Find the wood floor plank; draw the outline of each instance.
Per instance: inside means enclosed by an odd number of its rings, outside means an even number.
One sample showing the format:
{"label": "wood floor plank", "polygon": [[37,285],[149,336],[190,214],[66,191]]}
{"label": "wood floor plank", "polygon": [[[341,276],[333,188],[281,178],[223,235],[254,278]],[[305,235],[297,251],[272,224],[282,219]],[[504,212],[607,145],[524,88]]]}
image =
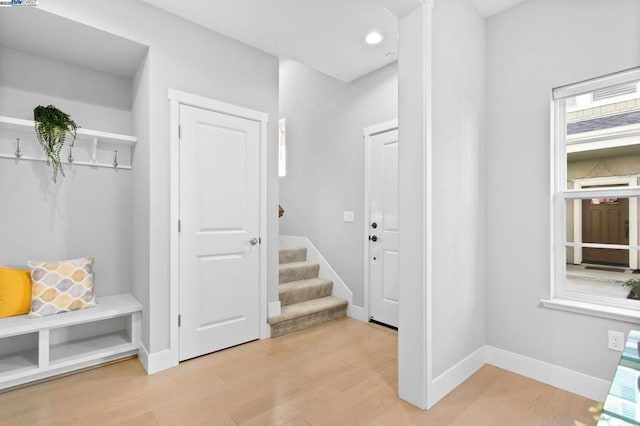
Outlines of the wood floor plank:
{"label": "wood floor plank", "polygon": [[436,424],[426,420],[425,418],[420,418],[416,420],[412,417],[417,413],[422,413],[423,411],[401,400],[396,400],[392,405],[375,419],[368,423],[373,426],[406,425],[432,425],[436,426]]}
{"label": "wood floor plank", "polygon": [[129,390],[122,392],[112,389],[105,393],[99,392],[92,396],[93,402],[87,404],[70,407],[65,405],[68,415],[64,411],[56,412],[55,416],[45,416],[39,415],[39,421],[34,423],[46,425],[51,419],[63,421],[68,416],[81,419],[82,424],[89,424],[93,426],[120,424],[145,413],[160,405],[175,394],[177,390],[177,384],[171,379],[159,381],[142,392],[138,390]]}
{"label": "wood floor plank", "polygon": [[297,417],[287,422],[282,424],[281,426],[309,426],[309,423],[304,420],[304,419],[300,417]]}
{"label": "wood floor plank", "polygon": [[0,419],[0,426],[19,426],[23,425],[22,416],[17,416],[10,418]]}
{"label": "wood floor plank", "polygon": [[0,394],[0,426],[35,425],[178,425],[282,425],[297,426],[320,425],[376,425],[385,426],[408,425],[482,425],[571,426],[576,419],[594,425],[589,409],[595,402],[489,365],[483,367],[428,411],[421,410],[397,398],[397,331],[345,318],[277,338],[253,342],[187,361],[172,369],[148,376],[137,360],[130,360],[24,388]]}
{"label": "wood floor plank", "polygon": [[244,412],[240,415],[233,415],[235,420],[240,424],[248,426],[269,425],[276,425],[292,423],[309,424],[300,414],[307,410],[311,406],[322,403],[326,400],[336,395],[339,392],[320,386],[316,386],[307,391],[302,391],[290,399],[279,404],[273,404],[273,407],[259,414],[252,417],[247,417],[248,412]]}
{"label": "wood floor plank", "polygon": [[[157,426],[161,424],[157,419],[153,412],[147,412],[137,416],[133,417],[126,420],[122,422],[119,422],[119,426]],[[88,426],[93,423],[84,423]]]}
{"label": "wood floor plank", "polygon": [[321,424],[329,424],[349,409],[367,399],[374,396],[379,393],[383,393],[390,398],[395,398],[395,392],[386,387],[385,383],[379,376],[373,375],[364,378],[358,383],[326,401],[321,404],[316,405],[302,414],[303,418],[312,425]]}
{"label": "wood floor plank", "polygon": [[464,382],[464,386],[460,386],[452,391],[452,392],[430,409],[427,417],[423,411],[417,411],[413,413],[412,419],[418,424],[426,418],[433,424],[451,424],[464,411],[484,392],[502,375],[503,371],[492,366],[486,365]]}

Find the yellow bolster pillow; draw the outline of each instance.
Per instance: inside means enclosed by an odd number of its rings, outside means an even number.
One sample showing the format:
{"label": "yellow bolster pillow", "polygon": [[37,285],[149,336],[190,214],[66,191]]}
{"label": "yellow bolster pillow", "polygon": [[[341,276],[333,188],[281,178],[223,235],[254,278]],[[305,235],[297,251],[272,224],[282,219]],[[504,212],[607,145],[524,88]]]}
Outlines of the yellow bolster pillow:
{"label": "yellow bolster pillow", "polygon": [[27,314],[30,310],[32,291],[32,284],[29,270],[21,270],[3,267],[0,267],[0,318],[18,315]]}

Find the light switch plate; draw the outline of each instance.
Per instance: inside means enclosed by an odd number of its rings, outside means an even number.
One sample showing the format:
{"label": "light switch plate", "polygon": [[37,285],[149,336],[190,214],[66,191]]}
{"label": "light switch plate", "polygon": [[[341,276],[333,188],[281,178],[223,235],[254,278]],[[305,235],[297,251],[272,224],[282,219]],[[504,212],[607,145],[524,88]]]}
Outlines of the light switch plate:
{"label": "light switch plate", "polygon": [[343,221],[346,222],[354,222],[354,212],[352,211],[344,211],[343,214]]}

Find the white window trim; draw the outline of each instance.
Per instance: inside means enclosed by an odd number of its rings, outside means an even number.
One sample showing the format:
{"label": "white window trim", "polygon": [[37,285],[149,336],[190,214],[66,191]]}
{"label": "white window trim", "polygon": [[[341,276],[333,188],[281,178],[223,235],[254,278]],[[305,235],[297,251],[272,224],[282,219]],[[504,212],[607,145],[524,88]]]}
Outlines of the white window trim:
{"label": "white window trim", "polygon": [[588,93],[605,87],[625,84],[640,80],[640,68],[635,68],[624,71],[607,75],[602,77],[564,86],[553,89],[553,94],[554,100],[559,100]]}
{"label": "white window trim", "polygon": [[633,323],[640,323],[640,312],[634,310],[608,306],[604,306],[600,304],[576,301],[556,298],[544,299],[540,301],[545,308],[548,308],[577,313],[593,316]]}
{"label": "white window trim", "polygon": [[[640,306],[634,301],[568,291],[564,285],[566,272],[566,201],[572,199],[579,203],[582,198],[595,198],[615,196],[626,197],[640,197],[640,189],[637,185],[637,178],[629,178],[627,187],[603,189],[564,189],[567,181],[566,170],[566,152],[564,148],[566,135],[566,108],[564,99],[605,87],[640,79],[640,68],[606,76],[601,78],[554,89],[550,104],[551,119],[550,168],[550,291],[549,298],[540,301],[543,307],[636,323],[640,323]],[[637,222],[636,224],[635,241],[631,241],[632,231],[630,221],[630,239],[628,248],[637,248]],[[572,246],[586,246],[580,243]]]}

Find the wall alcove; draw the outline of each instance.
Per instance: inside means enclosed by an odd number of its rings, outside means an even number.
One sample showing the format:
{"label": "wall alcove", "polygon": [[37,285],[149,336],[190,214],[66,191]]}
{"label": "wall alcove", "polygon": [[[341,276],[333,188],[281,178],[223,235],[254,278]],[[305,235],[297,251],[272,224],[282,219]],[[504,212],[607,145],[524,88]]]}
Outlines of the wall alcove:
{"label": "wall alcove", "polygon": [[[5,8],[0,16],[0,191],[3,207],[0,211],[0,265],[25,269],[27,260],[58,260],[89,256],[94,258],[94,286],[99,300],[128,300],[128,307],[111,306],[105,315],[104,308],[87,315],[86,324],[50,330],[52,348],[76,347],[79,342],[100,342],[103,347],[108,336],[127,335],[131,343],[112,350],[104,347],[94,348],[106,357],[81,356],[83,366],[130,354],[138,348],[139,331],[132,331],[132,322],[123,317],[140,311],[139,303],[127,293],[135,293],[133,286],[133,188],[137,178],[135,152],[137,144],[148,144],[136,137],[134,125],[134,101],[147,93],[138,93],[148,49],[143,45],[33,7]],[[65,175],[53,183],[51,170],[45,162],[33,128],[33,110],[35,106],[52,104],[69,114],[80,127],[70,163],[67,144],[61,154]],[[36,337],[37,330],[25,336],[2,332],[4,320],[0,319],[0,361],[15,358],[16,353],[35,353],[43,347]],[[34,378],[41,377],[50,367],[47,361],[38,373],[34,367]],[[4,377],[9,378],[13,372],[0,370],[0,389]],[[16,158],[16,138],[20,139],[21,158]],[[118,166],[113,164],[116,149]],[[20,381],[30,381],[27,373]],[[4,325],[16,323],[14,317]],[[73,369],[73,361],[65,368]],[[87,354],[96,352],[87,347]]]}

